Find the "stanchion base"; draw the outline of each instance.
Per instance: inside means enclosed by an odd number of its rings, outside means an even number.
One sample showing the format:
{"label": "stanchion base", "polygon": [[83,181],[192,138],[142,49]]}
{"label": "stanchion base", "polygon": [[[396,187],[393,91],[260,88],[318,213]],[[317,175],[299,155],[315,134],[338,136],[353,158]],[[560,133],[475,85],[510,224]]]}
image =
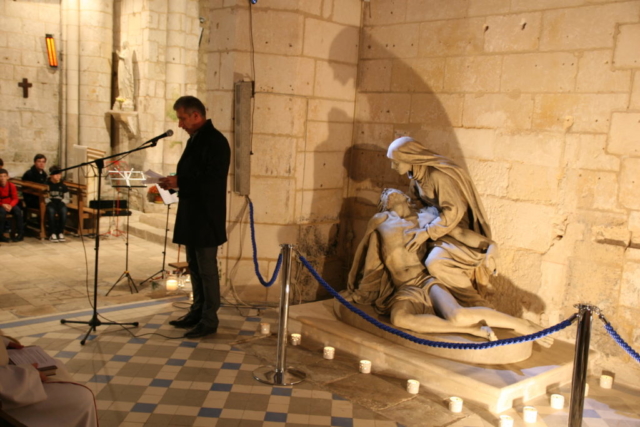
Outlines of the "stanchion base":
{"label": "stanchion base", "polygon": [[256,369],[253,373],[253,377],[258,381],[266,384],[275,385],[292,385],[300,383],[306,379],[306,373],[294,368],[290,367],[283,372],[276,372],[276,368],[273,366],[263,366]]}

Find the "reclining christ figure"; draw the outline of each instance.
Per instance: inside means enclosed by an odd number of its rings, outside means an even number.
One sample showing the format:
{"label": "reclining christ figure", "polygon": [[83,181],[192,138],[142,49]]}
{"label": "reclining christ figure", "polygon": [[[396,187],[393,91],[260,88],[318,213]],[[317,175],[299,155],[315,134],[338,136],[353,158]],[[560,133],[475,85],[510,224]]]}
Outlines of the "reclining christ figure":
{"label": "reclining christ figure", "polygon": [[[408,248],[415,231],[437,219],[438,213],[435,208],[426,208],[416,211],[407,195],[397,189],[385,189],[381,194],[378,213],[369,221],[365,235],[357,248],[352,267],[349,274],[347,298],[357,303],[373,305],[378,313],[390,316],[392,325],[422,333],[466,333],[492,341],[497,339],[491,327],[511,329],[522,335],[538,332],[544,328],[528,320],[517,318],[490,308],[490,304],[478,294],[471,306],[466,300],[461,306],[442,282],[430,275],[423,262],[426,256],[427,244],[415,251]],[[491,240],[472,230],[456,227],[448,234],[468,248],[475,248],[486,254],[484,263],[488,268],[493,269],[492,254],[496,246]],[[543,346],[548,347],[553,343],[553,338],[545,337],[536,341]]]}

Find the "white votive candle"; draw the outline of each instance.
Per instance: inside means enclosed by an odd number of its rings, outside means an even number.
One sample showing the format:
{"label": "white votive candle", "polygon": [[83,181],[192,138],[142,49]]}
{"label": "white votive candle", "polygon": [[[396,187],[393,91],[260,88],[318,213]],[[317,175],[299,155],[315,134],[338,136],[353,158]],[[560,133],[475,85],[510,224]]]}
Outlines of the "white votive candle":
{"label": "white votive candle", "polygon": [[411,394],[418,394],[420,385],[420,381],[413,379],[409,379],[407,382],[407,392]]}
{"label": "white votive candle", "polygon": [[513,427],[514,423],[514,418],[508,415],[501,415],[500,418],[499,423],[499,427]]}
{"label": "white votive candle", "polygon": [[367,360],[361,360],[359,363],[359,369],[360,373],[368,374],[371,373],[371,369],[372,365],[371,361]]}
{"label": "white votive candle", "polygon": [[291,343],[293,346],[297,346],[301,344],[301,334],[293,333],[290,337]]}
{"label": "white votive candle", "polygon": [[463,399],[459,397],[450,397],[449,400],[449,410],[454,413],[459,413],[462,411],[463,403]]}
{"label": "white votive candle", "polygon": [[178,281],[175,279],[167,279],[166,282],[166,291],[169,292],[173,292],[177,290],[178,288]]}
{"label": "white votive candle", "polygon": [[523,418],[526,424],[527,423],[536,423],[537,419],[537,409],[531,406],[525,406],[523,409]]}
{"label": "white votive candle", "polygon": [[556,409],[563,409],[564,407],[564,396],[559,394],[552,394],[550,397],[550,402],[551,408]]}
{"label": "white votive candle", "polygon": [[265,322],[261,322],[260,324],[260,328],[261,334],[266,335],[270,335],[270,323]]}
{"label": "white votive candle", "polygon": [[328,360],[334,359],[335,353],[335,347],[325,346],[323,350],[323,357],[326,359],[330,359]]}
{"label": "white votive candle", "polygon": [[603,373],[600,378],[600,387],[604,388],[605,389],[611,389],[612,387],[613,381],[613,377],[609,375],[604,375]]}

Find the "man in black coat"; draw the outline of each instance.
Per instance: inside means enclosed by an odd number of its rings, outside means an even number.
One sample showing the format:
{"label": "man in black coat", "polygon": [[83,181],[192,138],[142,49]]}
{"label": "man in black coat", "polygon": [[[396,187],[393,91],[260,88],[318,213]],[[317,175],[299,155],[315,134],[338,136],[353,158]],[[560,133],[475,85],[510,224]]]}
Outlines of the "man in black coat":
{"label": "man in black coat", "polygon": [[227,178],[230,161],[230,148],[227,140],[213,125],[211,120],[207,120],[205,107],[199,99],[191,96],[183,96],[176,101],[174,106],[179,122],[179,127],[183,128],[190,136],[185,149],[177,166],[177,175],[164,178],[159,183],[163,189],[179,189],[179,201],[173,239],[173,243],[185,245],[193,289],[194,300],[189,312],[181,318],[170,322],[173,326],[190,329],[183,335],[188,338],[198,338],[216,333],[218,325],[217,311],[220,305],[220,289],[217,259],[217,247],[226,242],[226,204]]}
{"label": "man in black coat", "polygon": [[[22,177],[22,181],[28,181],[43,184],[47,184],[47,173],[45,172],[46,156],[42,154],[36,154],[34,157],[34,165],[24,173]],[[38,196],[30,194],[24,194],[23,197],[28,208],[39,208],[39,200]]]}

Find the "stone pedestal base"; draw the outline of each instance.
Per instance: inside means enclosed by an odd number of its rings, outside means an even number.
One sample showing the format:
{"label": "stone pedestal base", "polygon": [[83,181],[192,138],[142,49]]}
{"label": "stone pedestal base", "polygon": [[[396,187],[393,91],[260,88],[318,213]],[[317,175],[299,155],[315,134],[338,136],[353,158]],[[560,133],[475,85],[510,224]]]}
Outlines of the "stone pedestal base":
{"label": "stone pedestal base", "polygon": [[456,361],[428,354],[387,340],[344,323],[336,318],[333,307],[333,299],[290,307],[289,333],[302,333],[302,346],[319,351],[325,345],[336,347],[336,353],[347,353],[358,358],[372,360],[373,372],[405,379],[413,378],[419,380],[422,386],[437,393],[460,397],[478,404],[497,414],[511,408],[515,401],[525,402],[545,394],[549,388],[556,387],[569,383],[572,375],[574,346],[557,340],[549,350],[534,344],[531,357],[523,361],[509,364],[481,364]]}
{"label": "stone pedestal base", "polygon": [[115,110],[110,110],[106,113],[114,117],[116,121],[120,124],[125,131],[129,139],[134,139],[138,137],[139,133],[138,112],[133,111]]}
{"label": "stone pedestal base", "polygon": [[[519,362],[527,359],[532,355],[533,342],[528,342],[479,350],[465,350],[441,348],[418,344],[383,330],[375,326],[347,308],[338,301],[334,299],[334,311],[338,320],[394,343],[425,353],[458,361],[479,364],[502,364]],[[404,330],[406,332],[418,338],[434,341],[463,344],[468,343],[485,343],[487,340],[465,334],[427,334]],[[391,327],[395,328],[390,322],[388,318],[378,315],[372,306],[353,304],[370,316]],[[493,329],[499,339],[513,338],[517,336],[512,330]]]}

